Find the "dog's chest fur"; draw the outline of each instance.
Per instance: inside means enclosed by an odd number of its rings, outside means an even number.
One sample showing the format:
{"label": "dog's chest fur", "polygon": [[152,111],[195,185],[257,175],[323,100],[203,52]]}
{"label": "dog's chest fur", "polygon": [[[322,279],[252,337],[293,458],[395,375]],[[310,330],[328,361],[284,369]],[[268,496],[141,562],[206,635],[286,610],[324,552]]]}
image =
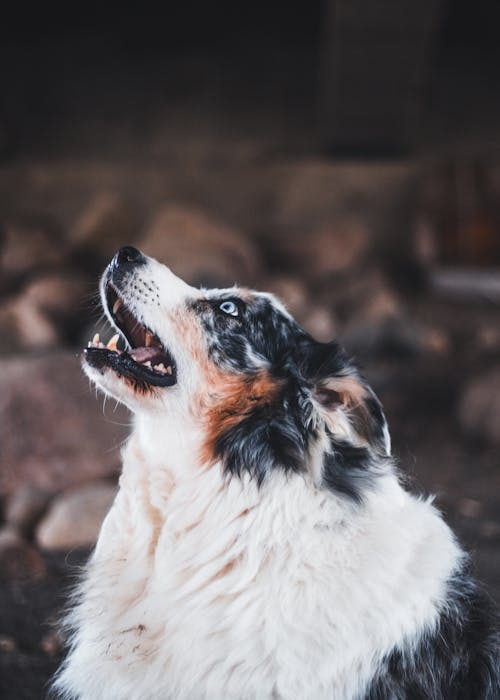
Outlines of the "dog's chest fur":
{"label": "dog's chest fur", "polygon": [[305,476],[285,477],[277,473],[262,492],[250,480],[224,482],[216,467],[181,480],[167,468],[150,470],[132,442],[127,451],[119,495],[105,522],[71,623],[78,632],[62,679],[83,699],[168,700],[299,698],[354,700],[362,695],[382,656],[434,626],[448,579],[461,556],[448,529],[431,506],[403,492],[393,476],[385,478],[362,509],[304,483]]}

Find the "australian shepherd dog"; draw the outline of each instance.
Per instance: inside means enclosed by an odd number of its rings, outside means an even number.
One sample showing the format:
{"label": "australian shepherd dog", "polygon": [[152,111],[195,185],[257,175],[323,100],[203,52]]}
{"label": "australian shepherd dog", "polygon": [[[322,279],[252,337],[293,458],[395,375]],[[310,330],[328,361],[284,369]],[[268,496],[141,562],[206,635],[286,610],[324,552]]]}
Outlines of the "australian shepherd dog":
{"label": "australian shepherd dog", "polygon": [[101,278],[101,298],[107,317],[125,342],[114,336],[106,346],[96,336],[84,352],[84,371],[104,393],[125,404],[134,414],[134,430],[125,447],[118,494],[104,522],[68,618],[70,646],[54,685],[58,697],[94,700],[491,700],[500,698],[499,642],[495,613],[468,573],[467,558],[431,500],[415,496],[403,487],[391,456],[389,432],[380,402],[337,343],[316,343],[272,295],[239,288],[209,290],[192,288],[163,265],[129,246],[118,251]]}

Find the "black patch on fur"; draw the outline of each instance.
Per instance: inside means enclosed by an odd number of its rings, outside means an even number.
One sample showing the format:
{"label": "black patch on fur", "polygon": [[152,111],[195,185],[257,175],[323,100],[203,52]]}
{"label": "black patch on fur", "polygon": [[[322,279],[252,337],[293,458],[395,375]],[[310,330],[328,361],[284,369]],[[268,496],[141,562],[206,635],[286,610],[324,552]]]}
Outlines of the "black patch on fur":
{"label": "black patch on fur", "polygon": [[355,368],[349,360],[344,350],[335,342],[324,343],[316,341],[306,334],[303,334],[298,340],[296,354],[297,358],[297,362],[303,375],[313,384],[330,377],[353,375],[357,375]]}
{"label": "black patch on fur", "polygon": [[[312,411],[311,394],[321,381],[333,377],[354,377],[363,385],[362,380],[338,343],[321,343],[314,340],[292,319],[282,313],[270,299],[256,295],[243,301],[235,296],[219,293],[215,296],[193,303],[192,307],[201,320],[208,338],[208,352],[214,362],[224,368],[249,375],[260,368],[264,362],[271,377],[282,381],[283,389],[271,404],[260,404],[249,408],[238,422],[218,437],[215,446],[215,456],[221,459],[226,473],[240,475],[247,470],[261,483],[273,468],[296,473],[305,470],[308,448],[316,435],[310,419]],[[324,455],[324,486],[360,503],[364,491],[373,484],[377,471],[373,450],[383,459],[383,429],[385,421],[380,405],[374,394],[366,387],[368,394],[362,435],[369,443],[368,447],[357,447],[346,442],[331,440],[332,452]],[[238,305],[238,316],[224,314],[219,307],[225,301],[231,301]],[[338,403],[340,397],[331,391],[331,409]]]}
{"label": "black patch on fur", "polygon": [[373,456],[367,447],[358,447],[344,441],[335,440],[330,438],[331,452],[324,453],[323,462],[323,484],[335,493],[340,493],[359,503],[363,501],[363,496],[368,489],[372,488],[375,482],[375,478],[379,470],[374,463]]}
{"label": "black patch on fur", "polygon": [[307,430],[305,420],[307,416],[296,395],[289,388],[271,403],[258,404],[251,410],[235,425],[220,435],[215,442],[215,455],[221,459],[226,474],[241,476],[247,470],[260,486],[270,472],[277,469],[287,472],[299,473],[305,469],[307,451],[310,439],[314,436],[313,430]]}
{"label": "black patch on fur", "polygon": [[438,628],[432,633],[424,635],[415,650],[409,647],[402,651],[395,651],[384,660],[383,668],[366,693],[365,700],[500,700],[500,639],[498,618],[491,602],[472,580],[469,571],[465,570],[450,583],[446,612],[442,613]]}
{"label": "black patch on fur", "polygon": [[364,403],[367,410],[367,414],[369,418],[369,433],[371,443],[384,453],[385,453],[385,440],[384,429],[386,425],[386,419],[380,402],[374,393],[368,388],[370,395],[365,399]]}
{"label": "black patch on fur", "polygon": [[[306,335],[296,322],[286,316],[266,297],[253,296],[247,303],[232,295],[219,294],[215,297],[193,302],[193,307],[201,319],[208,337],[208,351],[214,361],[223,367],[248,373],[256,368],[251,355],[268,362],[276,376],[280,374],[280,369],[288,365],[298,337]],[[219,308],[224,301],[232,301],[238,305],[239,314],[235,317],[221,312]]]}

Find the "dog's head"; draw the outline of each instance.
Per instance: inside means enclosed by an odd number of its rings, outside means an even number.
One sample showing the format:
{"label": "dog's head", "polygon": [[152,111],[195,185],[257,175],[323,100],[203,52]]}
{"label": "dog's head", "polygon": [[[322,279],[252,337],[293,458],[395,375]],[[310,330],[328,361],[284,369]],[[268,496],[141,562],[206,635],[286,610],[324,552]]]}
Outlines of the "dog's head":
{"label": "dog's head", "polygon": [[129,247],[120,249],[107,268],[101,282],[101,298],[107,317],[125,341],[126,349],[119,349],[116,335],[105,347],[96,336],[85,350],[84,368],[89,377],[105,392],[126,404],[132,411],[184,417],[200,425],[200,465],[221,464],[225,474],[242,475],[248,471],[260,484],[275,470],[311,474],[316,483],[359,501],[384,464],[389,460],[390,446],[386,422],[378,399],[336,343],[319,343],[306,333],[273,295],[241,289],[201,290],[189,286],[162,264]]}

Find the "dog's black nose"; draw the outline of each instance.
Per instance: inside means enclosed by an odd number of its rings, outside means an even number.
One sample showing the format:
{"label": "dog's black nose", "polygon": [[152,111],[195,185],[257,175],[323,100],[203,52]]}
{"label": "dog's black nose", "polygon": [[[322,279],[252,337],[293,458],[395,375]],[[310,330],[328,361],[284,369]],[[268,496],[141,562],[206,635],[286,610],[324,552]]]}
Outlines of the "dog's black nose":
{"label": "dog's black nose", "polygon": [[114,266],[117,267],[127,265],[139,265],[145,263],[146,259],[144,255],[137,249],[131,246],[125,246],[118,251],[114,257],[113,262]]}

